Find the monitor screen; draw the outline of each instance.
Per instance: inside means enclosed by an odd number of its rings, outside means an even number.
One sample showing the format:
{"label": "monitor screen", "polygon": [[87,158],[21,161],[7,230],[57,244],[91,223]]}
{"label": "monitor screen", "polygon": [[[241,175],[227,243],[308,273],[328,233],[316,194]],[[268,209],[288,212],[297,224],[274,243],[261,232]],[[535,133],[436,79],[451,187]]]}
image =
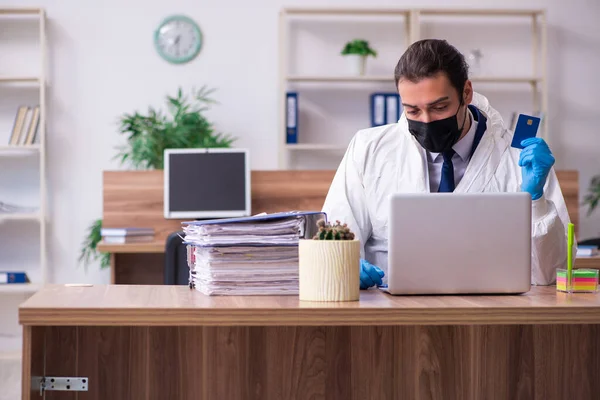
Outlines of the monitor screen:
{"label": "monitor screen", "polygon": [[212,218],[250,216],[250,176],[247,150],[239,149],[167,149],[165,153],[164,181],[165,185],[165,218],[197,218],[201,219]]}

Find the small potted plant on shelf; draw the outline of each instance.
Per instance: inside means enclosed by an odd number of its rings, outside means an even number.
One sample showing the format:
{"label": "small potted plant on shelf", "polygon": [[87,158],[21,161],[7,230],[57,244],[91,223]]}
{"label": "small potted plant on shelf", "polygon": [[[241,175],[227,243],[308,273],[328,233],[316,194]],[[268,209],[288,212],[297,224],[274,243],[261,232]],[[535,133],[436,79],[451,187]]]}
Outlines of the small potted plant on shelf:
{"label": "small potted plant on shelf", "polygon": [[361,76],[365,74],[366,66],[366,60],[368,56],[376,57],[377,55],[376,51],[371,48],[367,40],[356,39],[347,43],[340,53],[347,59],[350,70],[352,74]]}
{"label": "small potted plant on shelf", "polygon": [[323,220],[317,222],[318,232],[313,238],[300,240],[299,247],[299,300],[304,301],[355,301],[359,299],[359,287],[360,243],[348,226],[337,221],[332,225]]}

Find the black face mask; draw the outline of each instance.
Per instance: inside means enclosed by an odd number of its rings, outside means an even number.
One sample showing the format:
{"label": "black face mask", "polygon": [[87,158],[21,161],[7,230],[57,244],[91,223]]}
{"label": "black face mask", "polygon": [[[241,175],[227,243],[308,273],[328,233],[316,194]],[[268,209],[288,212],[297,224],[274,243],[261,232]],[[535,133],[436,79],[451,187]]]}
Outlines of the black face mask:
{"label": "black face mask", "polygon": [[458,128],[457,115],[463,102],[462,99],[456,114],[447,118],[426,123],[418,121],[407,119],[409,132],[413,135],[423,148],[434,153],[441,153],[450,149],[459,139],[466,120],[466,114],[461,128]]}

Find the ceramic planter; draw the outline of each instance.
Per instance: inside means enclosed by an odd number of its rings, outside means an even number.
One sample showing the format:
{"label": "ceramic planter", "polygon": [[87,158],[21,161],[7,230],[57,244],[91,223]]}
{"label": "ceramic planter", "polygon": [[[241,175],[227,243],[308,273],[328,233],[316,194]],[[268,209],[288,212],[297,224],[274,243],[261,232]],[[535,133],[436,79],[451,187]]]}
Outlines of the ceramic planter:
{"label": "ceramic planter", "polygon": [[359,55],[351,54],[345,55],[345,56],[349,74],[355,76],[364,76],[366,69],[366,61],[367,57]]}

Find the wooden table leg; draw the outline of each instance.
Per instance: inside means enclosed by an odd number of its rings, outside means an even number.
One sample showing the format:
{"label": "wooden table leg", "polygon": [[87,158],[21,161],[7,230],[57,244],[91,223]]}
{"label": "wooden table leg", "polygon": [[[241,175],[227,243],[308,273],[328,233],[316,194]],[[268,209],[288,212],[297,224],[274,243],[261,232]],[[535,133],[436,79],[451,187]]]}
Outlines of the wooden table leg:
{"label": "wooden table leg", "polygon": [[110,283],[113,284],[117,283],[116,282],[116,254],[114,253],[110,253],[110,260],[111,278]]}
{"label": "wooden table leg", "polygon": [[39,388],[32,386],[32,376],[43,376],[44,372],[45,333],[45,327],[23,325],[22,341],[22,391],[21,400],[27,400],[39,398]]}
{"label": "wooden table leg", "polygon": [[22,400],[30,400],[31,390],[31,341],[32,327],[28,325],[24,325],[22,332],[22,341],[23,339],[22,348]]}

